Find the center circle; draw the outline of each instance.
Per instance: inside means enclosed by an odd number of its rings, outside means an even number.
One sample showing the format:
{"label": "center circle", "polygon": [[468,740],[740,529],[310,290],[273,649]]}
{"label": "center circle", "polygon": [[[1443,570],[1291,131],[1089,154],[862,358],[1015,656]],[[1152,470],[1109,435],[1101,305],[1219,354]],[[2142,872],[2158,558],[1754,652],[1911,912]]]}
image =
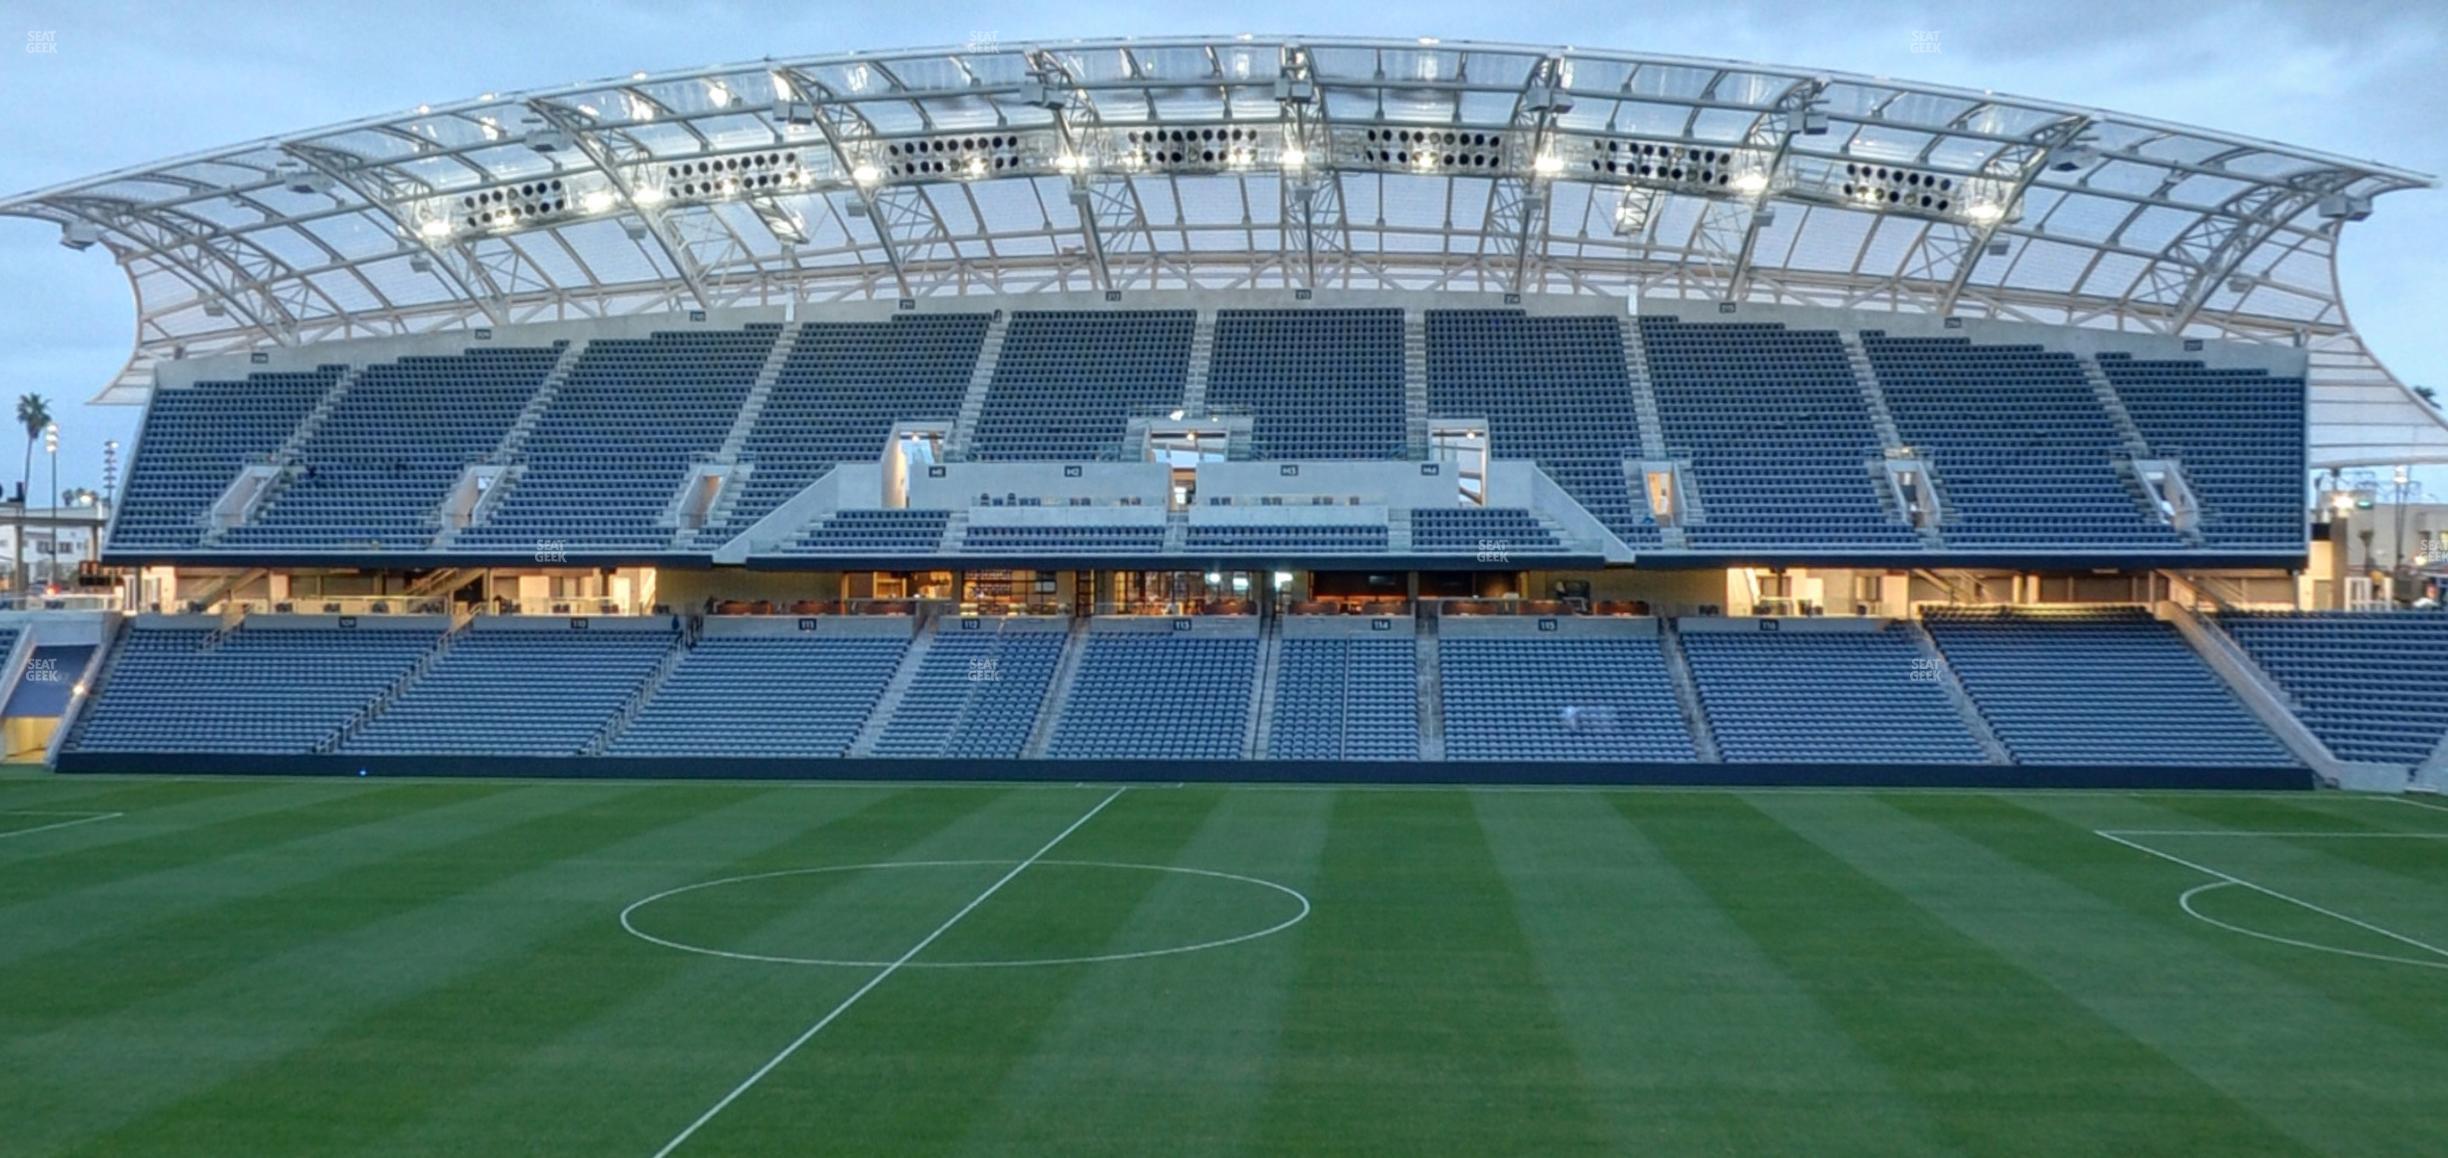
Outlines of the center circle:
{"label": "center circle", "polygon": [[[925,960],[923,954],[904,961],[864,954],[829,956],[749,951],[703,943],[714,938],[652,931],[646,915],[660,907],[665,928],[674,922],[675,909],[685,915],[687,899],[719,896],[723,890],[771,892],[800,880],[848,874],[1013,868],[1025,862],[1006,860],[933,860],[886,862],[791,869],[710,880],[666,890],[635,901],[621,911],[619,924],[632,936],[666,948],[732,960],[804,966],[925,969],[1004,968],[1084,964],[1154,958],[1228,947],[1277,934],[1305,920],[1312,910],[1309,898],[1293,888],[1252,876],[1188,867],[1097,861],[1041,860],[1026,862],[1030,874],[1045,869],[1103,872],[1173,874],[1216,886],[1225,893],[1243,894],[1239,908],[1256,908],[1246,898],[1255,890],[1272,912],[1240,919],[1235,927],[1187,933],[1174,942],[1142,949],[1073,955],[1047,954],[984,960]],[[942,911],[948,918],[975,893],[974,889]],[[936,929],[947,936],[959,921],[953,920]],[[777,901],[789,904],[787,891]],[[1203,912],[1218,906],[1201,905]]]}

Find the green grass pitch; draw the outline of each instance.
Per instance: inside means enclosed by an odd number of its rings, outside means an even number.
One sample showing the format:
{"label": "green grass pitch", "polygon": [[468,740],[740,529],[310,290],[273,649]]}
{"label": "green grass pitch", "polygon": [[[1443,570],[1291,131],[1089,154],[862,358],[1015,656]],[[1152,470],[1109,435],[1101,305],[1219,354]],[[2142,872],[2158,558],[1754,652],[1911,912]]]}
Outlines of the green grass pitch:
{"label": "green grass pitch", "polygon": [[0,1155],[1445,1154],[2436,1155],[2448,1129],[2448,808],[2354,796],[1179,788],[97,779],[0,780]]}

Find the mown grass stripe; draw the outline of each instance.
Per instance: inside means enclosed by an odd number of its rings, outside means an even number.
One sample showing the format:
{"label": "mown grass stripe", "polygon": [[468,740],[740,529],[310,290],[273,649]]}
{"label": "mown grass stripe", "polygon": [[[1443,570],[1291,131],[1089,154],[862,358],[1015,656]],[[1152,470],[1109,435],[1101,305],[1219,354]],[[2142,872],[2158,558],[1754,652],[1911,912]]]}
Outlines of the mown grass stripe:
{"label": "mown grass stripe", "polygon": [[1662,856],[1606,798],[1590,795],[1479,794],[1474,800],[1534,955],[1620,1153],[1786,1153],[1884,1155],[1945,1149],[1922,1109],[1709,898]]}
{"label": "mown grass stripe", "polygon": [[[2385,1147],[2416,1124],[2364,1071],[2444,1072],[2448,1051],[2365,1020],[2318,989],[2260,970],[2195,935],[2209,927],[2186,917],[2190,930],[2170,924],[2177,892],[2210,880],[2148,856],[2075,830],[2056,827],[2004,801],[1930,802],[1896,799],[1883,802],[1915,822],[1893,830],[1870,851],[1856,845],[1840,849],[1866,868],[1934,898],[1924,902],[1959,927],[1999,947],[2112,1023],[2184,1066],[2307,1146],[2322,1150]],[[2060,876],[2071,867],[2153,862],[2177,870],[2175,888],[2166,874],[2148,868],[2131,878],[2166,904],[2156,919]],[[1914,885],[1916,863],[1949,862],[1948,882]],[[2241,823],[2285,825],[2288,805],[2271,802],[2266,816],[2238,815]],[[2205,827],[2165,810],[2153,825]],[[2240,1007],[2257,1011],[2239,1021]]]}
{"label": "mown grass stripe", "polygon": [[[600,903],[573,898],[532,921],[541,938],[516,953],[366,1012],[303,1046],[163,1110],[104,1141],[114,1149],[171,1151],[209,1122],[211,1138],[235,1152],[361,1153],[510,1070],[540,1047],[689,966],[684,955],[616,952]],[[673,815],[669,823],[623,840],[637,852],[702,839],[718,830],[729,835],[734,859],[721,869],[754,865],[780,847],[866,827],[883,827],[905,796],[879,791],[835,798],[785,823],[756,826],[739,814],[766,809],[766,802],[735,798],[708,811]],[[444,1056],[436,1052],[435,1026],[482,1026],[458,1040]],[[518,1149],[524,1127],[504,1121],[489,1150]],[[405,1068],[419,1074],[415,1081],[386,1080]],[[935,809],[911,809],[914,814],[941,820]],[[320,1107],[313,1115],[297,1115],[300,1104]],[[586,1090],[561,1091],[581,1104]],[[382,1095],[368,1096],[368,1085],[377,1083]]]}
{"label": "mown grass stripe", "polygon": [[1315,893],[1318,910],[1301,929],[1301,956],[1256,1149],[1266,1153],[1599,1153],[1611,1146],[1610,1133],[1594,1108],[1552,994],[1541,983],[1529,944],[1469,800],[1463,793],[1338,793]]}
{"label": "mown grass stripe", "polygon": [[308,943],[363,926],[417,901],[399,883],[422,858],[481,857],[505,841],[520,841],[574,822],[568,817],[591,800],[567,792],[484,798],[417,810],[337,837],[289,845],[284,856],[240,855],[184,868],[174,890],[144,906],[123,905],[112,920],[49,927],[85,934],[53,949],[0,964],[0,991],[39,996],[0,1007],[0,1038],[26,1040],[215,979]]}
{"label": "mown grass stripe", "polygon": [[[973,1158],[995,1158],[1014,1153],[1133,1156],[1160,1153],[1182,1158],[1250,1153],[1255,1113],[1265,1097],[1280,1038],[1301,926],[1266,939],[1199,953],[1088,966],[1017,1065],[972,1118],[960,1152]],[[1256,794],[1223,789],[1187,789],[1178,794],[1211,799],[1215,806],[1177,855],[1182,866],[1243,873],[1306,891],[1313,889],[1332,799],[1321,794]],[[1236,916],[1272,920],[1286,898],[1176,875],[1158,880],[1106,948],[1111,952],[1147,945],[1188,930],[1211,931],[1219,908]]]}
{"label": "mown grass stripe", "polygon": [[223,957],[214,971],[165,991],[140,993],[133,1001],[56,1032],[11,1041],[6,1050],[13,1072],[9,1097],[36,1108],[81,1087],[100,1085],[112,1091],[107,1104],[89,1105],[77,1128],[106,1153],[157,1144],[165,1148],[196,1131],[143,1120],[155,1111],[253,1066],[310,1043],[373,1004],[416,993],[480,961],[514,950],[534,933],[510,914],[523,912],[500,883],[734,801],[730,794],[647,794],[633,786],[581,792],[577,807],[332,875],[266,906],[240,906],[249,926],[231,925],[221,936],[256,946]]}
{"label": "mown grass stripe", "polygon": [[[450,839],[461,825],[479,822],[496,810],[502,791],[473,785],[469,791],[421,796],[385,796],[323,806],[290,800],[271,810],[198,818],[190,841],[164,817],[171,809],[119,817],[108,825],[148,824],[150,833],[139,840],[97,845],[76,856],[0,867],[0,939],[0,968],[130,932],[150,925],[324,876],[334,869],[390,854],[391,849]],[[109,858],[114,849],[128,858],[125,865]]]}
{"label": "mown grass stripe", "polygon": [[[2087,1009],[1995,947],[1947,923],[1918,896],[1897,890],[1793,827],[1801,810],[1846,805],[1858,796],[1747,800],[1727,796],[1646,801],[1624,813],[1845,1029],[1914,1098],[1956,1148],[1984,1155],[2060,1155],[2074,1153],[2271,1155],[2303,1153],[2305,1149],[2197,1076]],[[1853,835],[1874,844],[1893,826],[1871,821],[1853,824]]]}
{"label": "mown grass stripe", "polygon": [[[2045,800],[1999,800],[1976,834],[2003,855],[2030,862],[2068,883],[2172,929],[2209,950],[2289,984],[2299,1007],[2306,991],[2361,1014],[2346,1040],[2383,1030],[2382,1042],[2399,1035],[2433,1049],[2448,1049],[2448,1017],[2436,971],[2348,959],[2253,939],[2211,926],[2182,912],[2175,899],[2185,890],[2213,879],[2190,869],[2101,841],[2120,855],[2083,858],[2044,855],[2049,845],[2089,836],[2090,818],[2063,817]],[[2184,822],[2161,810],[2154,818],[2146,813],[2116,827],[2173,828]],[[2335,1071],[2343,1078],[2364,1072],[2359,1064]],[[2331,1032],[2349,1034],[2343,1026]]]}
{"label": "mown grass stripe", "polygon": [[[686,1154],[806,1152],[932,1154],[955,1150],[990,1103],[984,1094],[1002,1086],[1073,991],[1098,965],[995,970],[906,970],[898,973],[690,1141]],[[1108,944],[1160,880],[1155,874],[1113,874],[1082,890],[1076,875],[1039,866],[1022,873],[927,949],[926,960],[961,961],[1052,955]],[[1063,843],[1049,859],[1170,863],[1215,806],[1209,793],[1142,791],[1125,794]],[[823,1138],[809,1139],[807,1122],[826,1122]]]}
{"label": "mown grass stripe", "polygon": [[[698,956],[646,943],[621,932],[611,916],[630,900],[680,884],[796,867],[964,857],[1016,859],[1104,793],[980,787],[900,792],[853,823],[826,826],[743,859],[736,856],[737,837],[712,824],[688,854],[637,865],[586,895],[601,907],[604,961],[637,979],[591,1009],[592,1017],[560,1026],[506,1064],[495,1081],[467,1089],[366,1149],[371,1154],[483,1153],[499,1148],[505,1123],[518,1123],[520,1145],[538,1152],[650,1154],[804,1027],[856,988],[872,971],[761,964]],[[869,875],[825,874],[805,878],[802,907],[851,912],[888,903],[911,882],[881,872]],[[973,884],[957,878],[928,879],[896,909],[906,928],[902,948],[993,879],[991,874]],[[782,808],[812,808],[812,801],[885,788],[784,793]],[[540,1119],[531,1111],[539,1089],[583,1110]],[[797,910],[771,907],[767,922],[788,921]]]}

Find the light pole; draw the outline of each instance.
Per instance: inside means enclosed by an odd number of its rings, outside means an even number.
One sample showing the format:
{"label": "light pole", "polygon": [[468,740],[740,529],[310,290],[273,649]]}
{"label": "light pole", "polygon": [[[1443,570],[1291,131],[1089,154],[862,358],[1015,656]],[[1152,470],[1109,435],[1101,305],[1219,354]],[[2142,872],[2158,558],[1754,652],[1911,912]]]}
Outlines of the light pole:
{"label": "light pole", "polygon": [[47,569],[48,586],[56,586],[61,528],[59,522],[60,510],[57,483],[57,457],[59,446],[59,426],[54,421],[46,425],[44,432],[45,449],[49,459],[50,476],[48,489],[53,501],[50,505],[52,516],[50,564]]}
{"label": "light pole", "polygon": [[118,453],[120,445],[116,439],[106,440],[104,445],[102,503],[107,509],[115,500],[115,486],[118,467]]}

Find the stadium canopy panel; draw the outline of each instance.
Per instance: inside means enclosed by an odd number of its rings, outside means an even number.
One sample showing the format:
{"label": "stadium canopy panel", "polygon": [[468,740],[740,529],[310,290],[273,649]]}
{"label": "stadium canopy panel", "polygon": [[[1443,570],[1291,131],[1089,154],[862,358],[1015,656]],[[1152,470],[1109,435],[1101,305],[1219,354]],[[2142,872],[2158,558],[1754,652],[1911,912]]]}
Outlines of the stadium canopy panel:
{"label": "stadium canopy panel", "polygon": [[0,200],[0,212],[56,222],[69,246],[104,245],[128,272],[139,306],[134,353],[99,400],[141,402],[161,361],[334,340],[800,301],[1186,288],[1453,289],[1769,303],[1971,317],[2302,346],[2311,357],[2311,465],[2448,461],[2448,428],[2368,351],[2341,301],[2335,263],[2339,234],[2383,193],[2435,184],[2429,176],[2295,147],[2046,101],[1814,70],[1584,49],[1418,40],[1244,37],[1055,42],[776,59],[498,94],[203,152]]}

